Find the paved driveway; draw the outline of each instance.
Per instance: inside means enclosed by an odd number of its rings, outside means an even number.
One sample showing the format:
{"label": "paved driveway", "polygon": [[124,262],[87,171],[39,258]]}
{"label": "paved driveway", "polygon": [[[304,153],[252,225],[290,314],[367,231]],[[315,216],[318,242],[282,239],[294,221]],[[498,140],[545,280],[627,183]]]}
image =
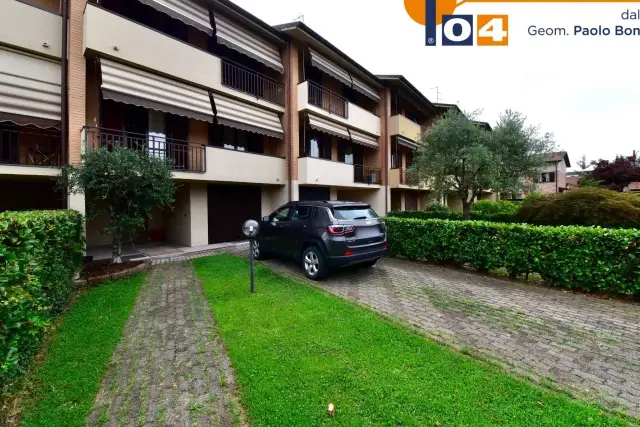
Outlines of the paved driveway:
{"label": "paved driveway", "polygon": [[[633,415],[640,416],[640,305],[609,301],[563,291],[491,278],[430,265],[388,258],[373,268],[339,272],[324,282],[314,284],[332,293],[368,306],[382,313],[403,319],[430,336],[486,358],[515,373],[529,377],[542,383],[562,387],[575,395],[597,401],[626,411]],[[296,264],[269,259],[266,264],[274,270],[301,278],[302,274]]]}

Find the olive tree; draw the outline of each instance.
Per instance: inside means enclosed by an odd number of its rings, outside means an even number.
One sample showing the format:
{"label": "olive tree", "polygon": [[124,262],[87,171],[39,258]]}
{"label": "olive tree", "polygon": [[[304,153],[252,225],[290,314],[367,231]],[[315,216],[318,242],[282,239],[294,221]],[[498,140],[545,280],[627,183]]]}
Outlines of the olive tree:
{"label": "olive tree", "polygon": [[149,155],[146,150],[136,150],[112,146],[114,147],[90,150],[83,154],[81,163],[77,166],[69,165],[63,168],[60,184],[68,189],[69,193],[81,193],[85,195],[87,219],[95,218],[100,214],[107,214],[108,224],[99,232],[112,235],[112,263],[121,263],[122,245],[124,238],[131,236],[144,226],[154,207],[172,207],[174,203],[175,185],[167,159]]}

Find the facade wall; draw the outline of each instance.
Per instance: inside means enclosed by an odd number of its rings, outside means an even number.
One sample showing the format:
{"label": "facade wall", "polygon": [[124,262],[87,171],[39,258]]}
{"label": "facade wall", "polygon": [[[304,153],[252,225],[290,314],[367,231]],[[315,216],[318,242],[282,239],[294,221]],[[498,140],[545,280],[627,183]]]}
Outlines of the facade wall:
{"label": "facade wall", "polygon": [[86,60],[84,56],[84,30],[83,26],[84,20],[84,12],[86,5],[86,0],[69,0],[69,52],[68,67],[69,71],[68,80],[68,97],[69,125],[68,158],[69,163],[77,165],[80,161],[82,147],[81,134],[82,129],[86,124]]}
{"label": "facade wall", "polygon": [[385,206],[385,194],[383,189],[368,190],[364,189],[363,190],[353,189],[344,189],[338,188],[336,195],[338,200],[346,200],[359,201],[370,204],[373,209],[381,216],[386,215]]}

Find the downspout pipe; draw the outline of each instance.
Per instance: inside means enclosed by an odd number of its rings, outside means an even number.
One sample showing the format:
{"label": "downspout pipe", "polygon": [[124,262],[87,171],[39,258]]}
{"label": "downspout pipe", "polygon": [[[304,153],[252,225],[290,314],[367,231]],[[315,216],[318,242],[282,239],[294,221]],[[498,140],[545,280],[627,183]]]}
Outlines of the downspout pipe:
{"label": "downspout pipe", "polygon": [[287,128],[284,134],[289,136],[285,140],[288,146],[288,173],[289,177],[288,194],[288,200],[293,202],[293,151],[292,142],[293,138],[292,131],[292,108],[290,104],[291,97],[292,73],[291,69],[292,55],[291,53],[292,49],[292,41],[289,41],[289,45],[287,51],[287,79],[285,86],[286,102],[287,108],[285,112],[287,116]]}
{"label": "downspout pipe", "polygon": [[61,164],[68,164],[67,150],[68,152],[69,126],[68,99],[68,35],[69,31],[68,6],[68,0],[62,0],[62,52],[61,75],[61,158]]}
{"label": "downspout pipe", "polygon": [[390,97],[387,88],[384,89],[385,92],[384,113],[386,147],[385,148],[384,158],[385,178],[385,184],[384,188],[385,194],[385,216],[389,211],[388,203],[389,195],[388,196],[389,189],[389,166],[388,164],[391,147],[391,142],[389,134],[389,125],[390,105]]}

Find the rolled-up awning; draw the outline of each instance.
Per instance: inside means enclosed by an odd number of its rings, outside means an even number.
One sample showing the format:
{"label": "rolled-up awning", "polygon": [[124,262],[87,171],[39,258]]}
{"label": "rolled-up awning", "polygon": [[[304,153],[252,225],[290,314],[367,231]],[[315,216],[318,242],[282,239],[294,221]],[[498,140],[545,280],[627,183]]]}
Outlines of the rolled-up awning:
{"label": "rolled-up awning", "polygon": [[109,99],[119,102],[136,105],[151,109],[205,121],[213,122],[213,112],[209,95],[206,90],[198,88],[144,71],[116,62],[101,58],[102,92],[105,99]]}
{"label": "rolled-up awning", "polygon": [[155,9],[198,29],[205,32],[209,35],[213,35],[213,29],[210,22],[209,10],[205,7],[191,0],[138,0],[142,3],[152,7]]}
{"label": "rolled-up awning", "polygon": [[61,63],[9,50],[0,49],[0,121],[8,121],[21,125],[32,124],[42,128],[59,127],[61,122]]}
{"label": "rolled-up awning", "polygon": [[401,136],[397,136],[396,139],[397,143],[401,145],[414,150],[418,148],[418,144]]}
{"label": "rolled-up awning", "polygon": [[377,149],[379,148],[378,138],[351,129],[349,130],[352,142],[372,148]]}
{"label": "rolled-up awning", "polygon": [[350,140],[349,130],[344,126],[311,114],[308,115],[309,123],[310,127],[316,130],[348,140]]}
{"label": "rolled-up awning", "polygon": [[243,28],[220,15],[214,15],[217,41],[221,44],[259,61],[281,73],[285,72],[284,71],[278,47],[248,30]]}
{"label": "rolled-up awning", "polygon": [[353,82],[353,89],[357,91],[375,101],[377,102],[381,101],[377,91],[372,87],[363,82],[352,75],[351,77]]}
{"label": "rolled-up awning", "polygon": [[212,94],[216,110],[216,118],[219,124],[247,131],[274,137],[281,139],[284,138],[284,132],[278,114],[237,100],[216,94]]}
{"label": "rolled-up awning", "polygon": [[309,49],[311,56],[311,64],[315,67],[337,79],[350,87],[352,86],[352,80],[350,75],[348,72],[321,55],[313,49]]}

